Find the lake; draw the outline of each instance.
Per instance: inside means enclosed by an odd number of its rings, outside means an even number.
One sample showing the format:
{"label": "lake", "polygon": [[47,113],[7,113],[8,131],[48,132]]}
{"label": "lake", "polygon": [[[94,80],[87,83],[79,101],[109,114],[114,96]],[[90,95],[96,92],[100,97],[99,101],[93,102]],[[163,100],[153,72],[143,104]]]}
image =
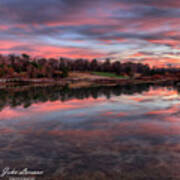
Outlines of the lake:
{"label": "lake", "polygon": [[[20,171],[25,168],[34,171],[43,171],[43,175],[36,176],[37,179],[74,179],[90,180],[99,179],[121,179],[125,180],[148,179],[180,179],[180,102],[179,89],[175,87],[157,86],[144,84],[133,86],[96,87],[86,88],[72,89],[55,86],[33,87],[26,86],[20,87],[9,87],[5,89],[0,89],[0,167],[2,171],[6,167]],[[15,176],[13,175],[4,175],[4,179]]]}

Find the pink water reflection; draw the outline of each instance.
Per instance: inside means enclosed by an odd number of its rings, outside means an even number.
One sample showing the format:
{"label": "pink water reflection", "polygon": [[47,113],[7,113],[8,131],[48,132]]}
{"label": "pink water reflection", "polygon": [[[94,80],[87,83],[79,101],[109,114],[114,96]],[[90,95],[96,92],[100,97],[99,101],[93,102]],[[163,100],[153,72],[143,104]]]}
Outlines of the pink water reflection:
{"label": "pink water reflection", "polygon": [[25,109],[21,106],[14,108],[6,107],[1,111],[0,112],[0,120],[3,119],[9,119],[18,118],[29,117],[32,115],[39,114],[43,114],[56,112],[65,111],[76,109],[86,108],[90,106],[93,106],[94,104],[101,103],[106,100],[104,99],[106,98],[99,98],[96,100],[92,98],[87,98],[89,99],[80,100],[76,99],[70,100],[66,102],[63,102],[59,100],[53,102],[49,101],[42,103],[33,104],[27,109]]}
{"label": "pink water reflection", "polygon": [[166,178],[167,174],[174,176],[177,170],[180,166],[180,124],[178,120],[178,115],[180,112],[180,105],[178,101],[178,93],[170,89],[160,88],[162,89],[152,89],[148,92],[141,94],[114,96],[109,100],[102,96],[96,99],[91,98],[81,99],[74,99],[63,102],[59,100],[36,103],[25,109],[21,105],[14,108],[6,107],[0,113],[0,121],[1,125],[0,132],[0,142],[0,159],[1,157],[0,167],[9,166],[28,167],[36,169],[43,167],[47,174],[49,169],[52,177],[63,174],[68,174],[72,176],[78,172],[80,174],[92,172],[108,172],[112,174],[116,172],[124,172],[128,174],[134,172],[132,175],[146,175],[151,176],[155,171],[154,177],[158,174]]}

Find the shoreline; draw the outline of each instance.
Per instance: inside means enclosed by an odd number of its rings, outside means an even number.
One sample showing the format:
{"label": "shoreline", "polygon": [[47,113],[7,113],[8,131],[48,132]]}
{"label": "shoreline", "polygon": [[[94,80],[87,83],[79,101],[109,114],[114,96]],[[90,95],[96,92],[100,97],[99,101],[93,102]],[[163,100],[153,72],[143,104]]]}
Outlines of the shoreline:
{"label": "shoreline", "polygon": [[120,86],[132,84],[132,85],[149,83],[152,84],[158,85],[159,84],[166,83],[171,85],[174,84],[175,84],[180,80],[176,78],[168,78],[152,80],[152,79],[147,80],[141,79],[121,79],[101,77],[102,78],[97,79],[97,78],[72,78],[68,78],[56,80],[54,79],[0,79],[0,88],[4,88],[8,87],[21,85],[22,86],[30,85],[37,86],[45,86],[54,85],[63,86],[61,87],[67,86],[70,88],[77,88],[95,86],[115,86],[120,85]]}

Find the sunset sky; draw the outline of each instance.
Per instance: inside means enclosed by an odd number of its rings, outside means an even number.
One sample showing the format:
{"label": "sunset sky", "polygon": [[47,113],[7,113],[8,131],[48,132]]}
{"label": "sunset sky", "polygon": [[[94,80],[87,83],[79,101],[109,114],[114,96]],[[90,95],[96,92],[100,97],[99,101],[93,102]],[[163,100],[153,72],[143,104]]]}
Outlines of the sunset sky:
{"label": "sunset sky", "polygon": [[110,58],[116,60],[121,60],[148,63],[152,65],[168,65],[166,64],[180,65],[180,0],[90,0],[12,0],[0,0],[0,54],[16,54],[27,53],[33,56],[55,57],[84,58],[95,58],[99,59]]}

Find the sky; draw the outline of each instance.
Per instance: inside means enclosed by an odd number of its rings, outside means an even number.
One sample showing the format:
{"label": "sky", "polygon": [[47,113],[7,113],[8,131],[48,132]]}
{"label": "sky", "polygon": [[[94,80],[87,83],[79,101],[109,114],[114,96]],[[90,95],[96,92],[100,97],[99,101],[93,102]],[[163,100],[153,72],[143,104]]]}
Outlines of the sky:
{"label": "sky", "polygon": [[170,65],[180,66],[180,5],[180,1],[176,0],[90,0],[29,0],[0,0],[0,54],[18,54],[27,53],[32,56],[51,57],[85,58],[92,59],[94,58],[101,59],[109,58],[115,60],[148,63],[153,66],[165,66]]}

